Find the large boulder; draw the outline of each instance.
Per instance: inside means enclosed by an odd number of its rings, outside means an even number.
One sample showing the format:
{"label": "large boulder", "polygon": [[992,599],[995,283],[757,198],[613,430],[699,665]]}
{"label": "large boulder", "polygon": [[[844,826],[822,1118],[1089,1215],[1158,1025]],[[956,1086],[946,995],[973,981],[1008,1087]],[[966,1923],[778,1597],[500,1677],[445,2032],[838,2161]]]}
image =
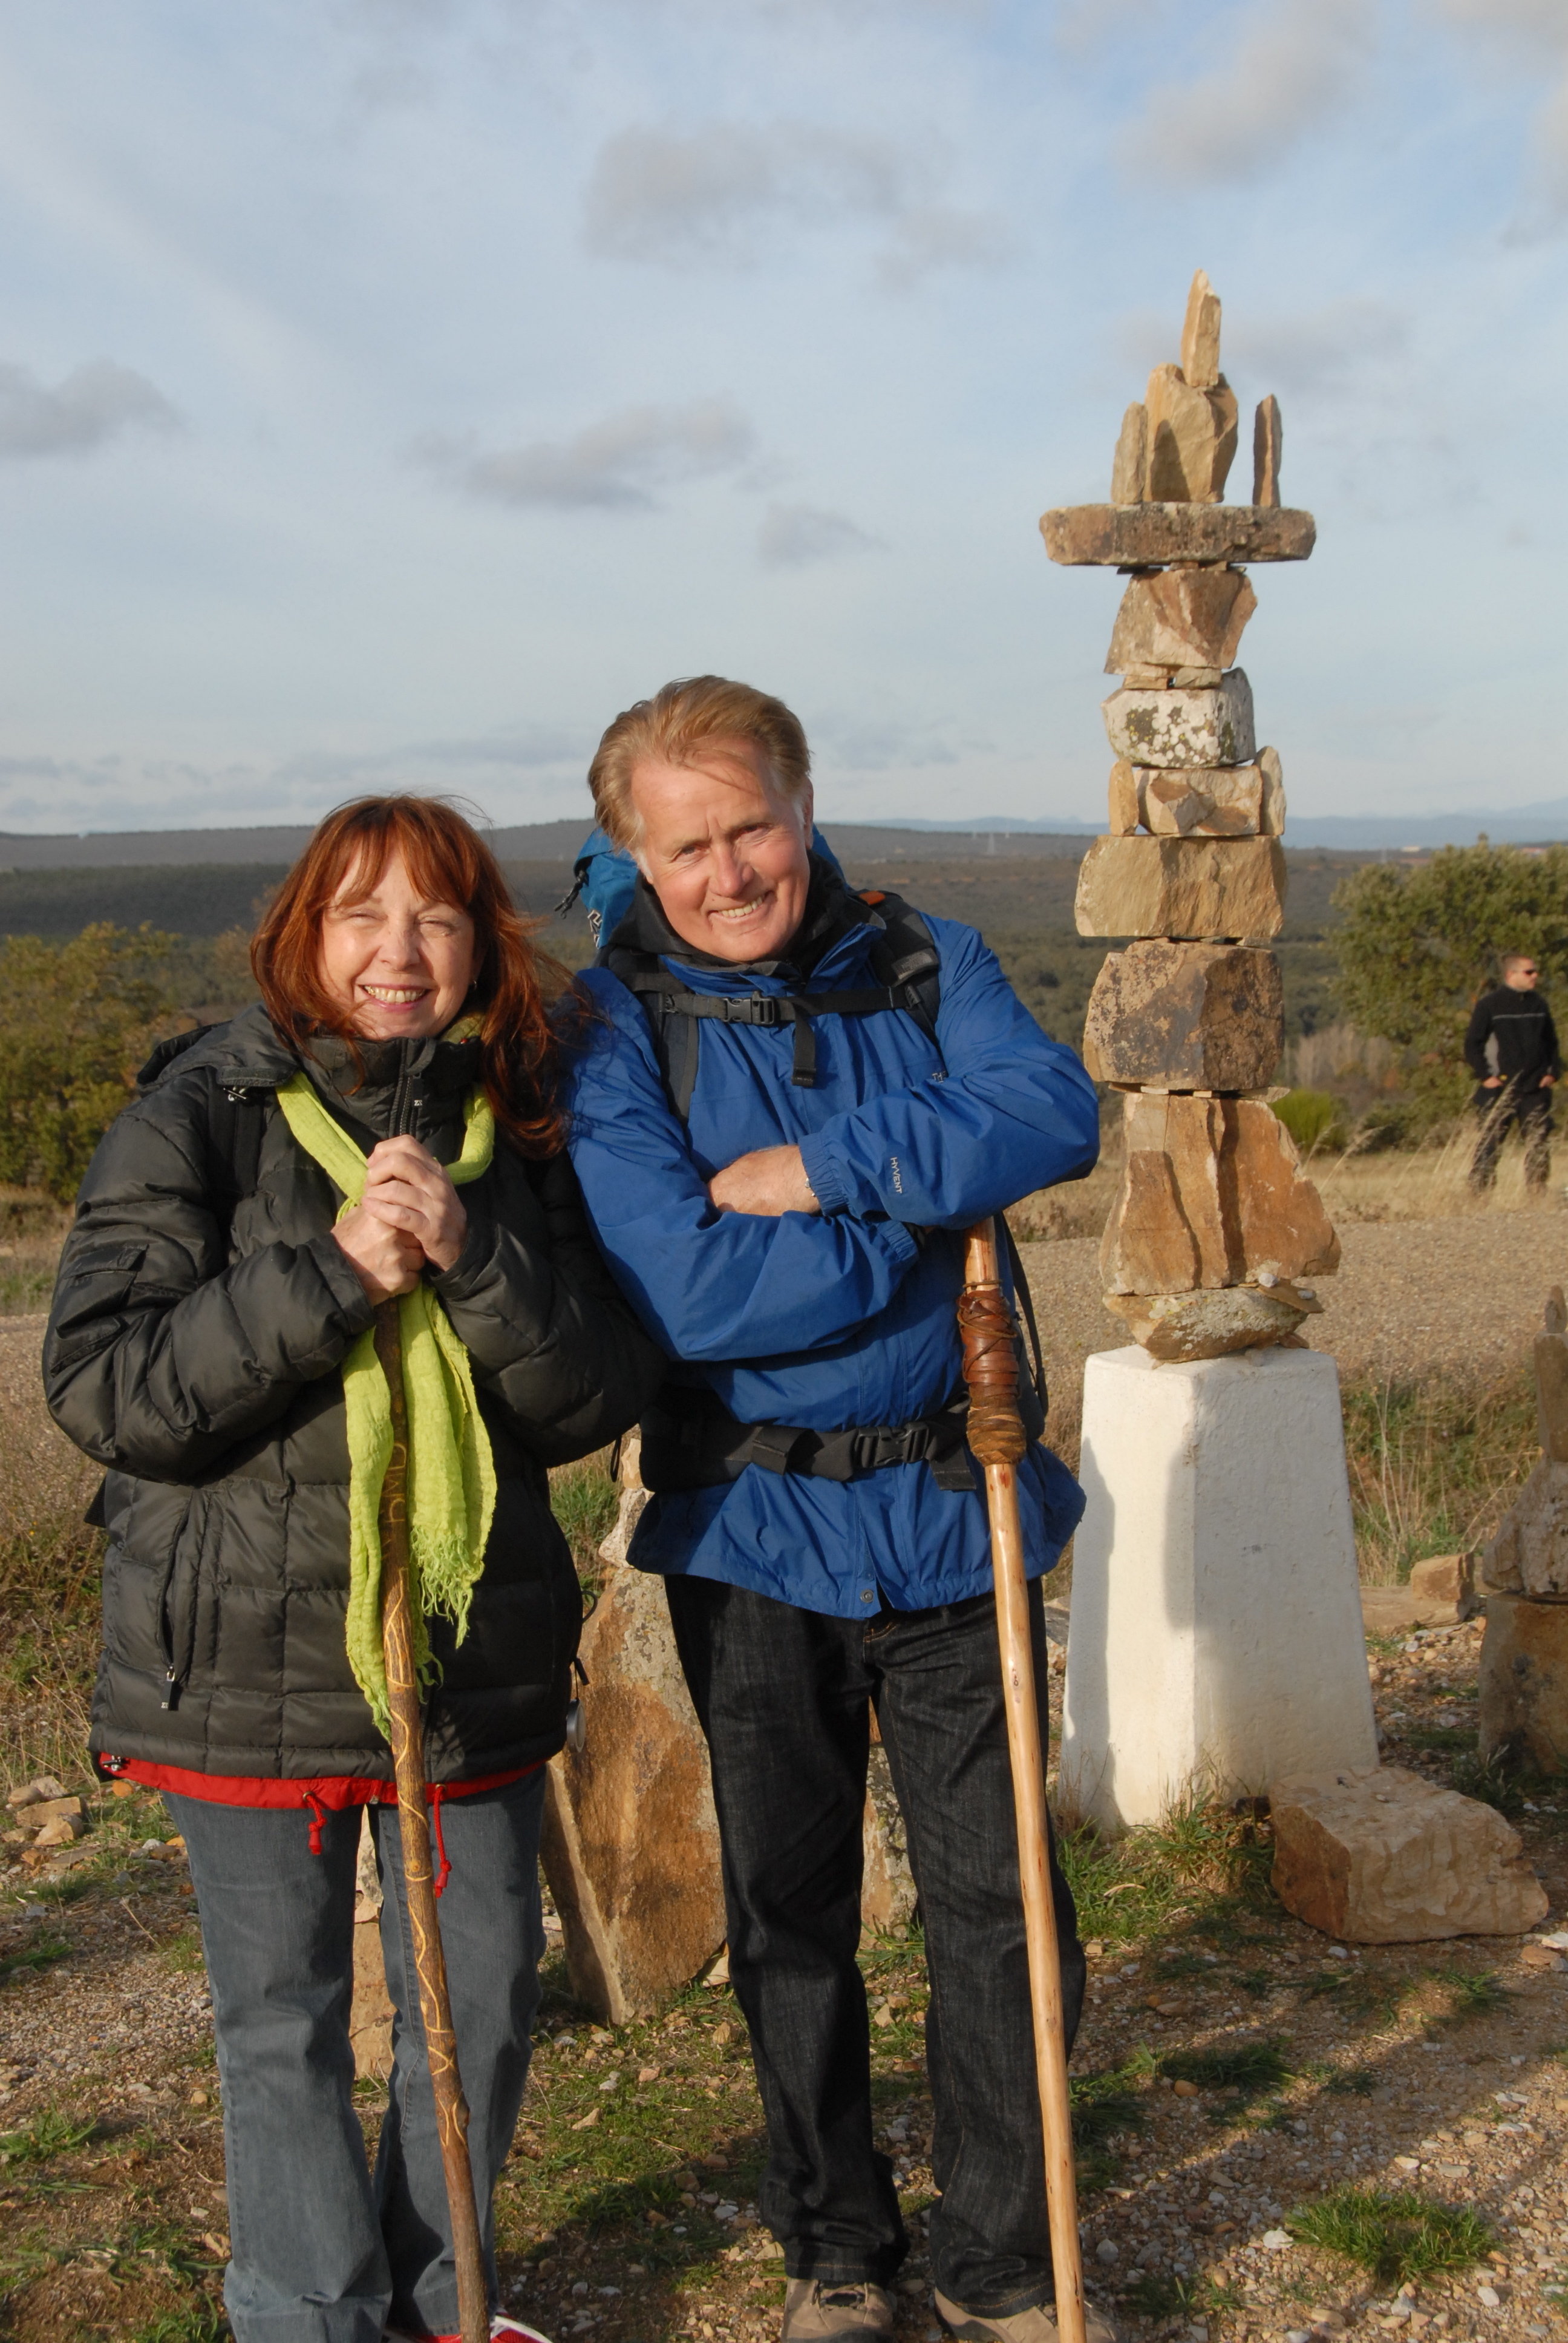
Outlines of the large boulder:
{"label": "large boulder", "polygon": [[1524,1859],[1521,1836],[1493,1807],[1432,1785],[1407,1768],[1348,1769],[1276,1782],[1269,1792],[1276,1846],[1271,1885],[1287,1911],[1337,1939],[1368,1943],[1422,1942],[1461,1935],[1517,1935],[1537,1926],[1548,1909],[1548,1897]]}

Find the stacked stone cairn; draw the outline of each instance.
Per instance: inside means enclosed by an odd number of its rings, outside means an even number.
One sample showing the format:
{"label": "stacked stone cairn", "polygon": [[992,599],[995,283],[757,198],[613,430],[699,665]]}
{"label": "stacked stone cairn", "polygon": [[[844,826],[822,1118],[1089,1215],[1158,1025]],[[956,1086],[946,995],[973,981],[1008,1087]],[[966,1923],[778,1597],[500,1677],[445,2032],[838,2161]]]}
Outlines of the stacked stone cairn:
{"label": "stacked stone cairn", "polygon": [[1191,287],[1179,363],[1155,367],[1143,402],[1128,407],[1116,447],[1110,504],[1050,510],[1040,524],[1052,560],[1115,568],[1128,578],[1105,667],[1123,679],[1102,706],[1115,761],[1110,781],[1110,833],[1092,841],[1081,870],[1075,916],[1081,934],[1133,940],[1107,956],[1087,1011],[1083,1058],[1092,1077],[1124,1094],[1126,1171],[1101,1250],[1108,1304],[1157,1362],[1195,1361],[1264,1345],[1301,1343],[1296,1329],[1321,1306],[1311,1281],[1338,1267],[1338,1240],[1271,1101],[1284,1041],[1280,965],[1266,943],[1282,926],[1284,792],[1278,752],[1256,748],[1251,684],[1234,657],[1257,600],[1244,564],[1306,558],[1315,540],[1312,517],[1280,504],[1281,412],[1271,396],[1256,410],[1252,503],[1222,502],[1238,437],[1238,401],[1220,368],[1221,302],[1201,270]]}

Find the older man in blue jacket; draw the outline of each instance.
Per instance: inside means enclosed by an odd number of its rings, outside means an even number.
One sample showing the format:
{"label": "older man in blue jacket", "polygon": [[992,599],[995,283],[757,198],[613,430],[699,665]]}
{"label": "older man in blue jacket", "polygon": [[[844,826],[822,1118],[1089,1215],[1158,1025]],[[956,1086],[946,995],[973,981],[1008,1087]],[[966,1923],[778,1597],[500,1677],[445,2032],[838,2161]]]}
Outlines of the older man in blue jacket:
{"label": "older man in blue jacket", "polygon": [[[964,1447],[956,1308],[965,1227],[1042,1186],[1083,1175],[1097,1154],[1097,1101],[1078,1058],[1041,1033],[973,930],[849,890],[811,848],[809,761],[801,727],[779,700],[711,677],[669,686],[610,725],[589,773],[601,827],[638,862],[637,895],[587,980],[597,1012],[582,1028],[573,1077],[571,1150],[599,1243],[673,1366],[661,1403],[643,1423],[643,1479],[654,1493],[631,1546],[633,1564],[664,1574],[682,1664],[709,1748],[723,1848],[731,1981],[749,2024],[770,2145],[760,2208],[786,2253],[785,2343],[891,2333],[893,2278],[909,2248],[890,2165],[873,2147],[867,2006],[857,1959],[869,1705],[874,1704],[906,1825],[930,1967],[927,2042],[935,2113],[930,2257],[939,2315],[970,2343],[1051,2343],[1055,2328],[1025,1947],[984,1499]],[[1019,1472],[1041,1683],[1040,1588],[1080,1517],[1081,1493],[1059,1460],[1035,1444]],[[1067,2012],[1075,2026],[1085,1974],[1070,1897],[1052,1862]]]}

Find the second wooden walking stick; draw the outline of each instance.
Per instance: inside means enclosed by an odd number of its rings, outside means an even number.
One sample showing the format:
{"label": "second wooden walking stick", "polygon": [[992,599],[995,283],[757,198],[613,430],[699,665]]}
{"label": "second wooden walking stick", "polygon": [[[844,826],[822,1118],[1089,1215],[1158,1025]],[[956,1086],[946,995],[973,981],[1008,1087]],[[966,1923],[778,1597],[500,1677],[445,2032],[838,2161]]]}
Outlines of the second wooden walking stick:
{"label": "second wooden walking stick", "polygon": [[461,2343],[488,2343],[489,2319],[487,2286],[467,2140],[468,2111],[461,2085],[435,1891],[424,1758],[424,1725],[414,1654],[407,1490],[408,1432],[398,1305],[395,1299],[377,1307],[375,1345],[390,1393],[392,1450],[381,1493],[378,1519],[382,1576],[382,1638],[407,1911],[413,1941],[421,2020],[433,2092],[455,2257]]}
{"label": "second wooden walking stick", "polygon": [[1050,1875],[1044,1762],[1034,1670],[1016,1470],[1029,1445],[1017,1404],[1016,1328],[999,1276],[995,1222],[988,1218],[966,1232],[966,1283],[958,1306],[970,1402],[967,1443],[984,1470],[1018,1838],[1058,2328],[1060,2343],[1085,2343],[1084,2306],[1058,1937]]}

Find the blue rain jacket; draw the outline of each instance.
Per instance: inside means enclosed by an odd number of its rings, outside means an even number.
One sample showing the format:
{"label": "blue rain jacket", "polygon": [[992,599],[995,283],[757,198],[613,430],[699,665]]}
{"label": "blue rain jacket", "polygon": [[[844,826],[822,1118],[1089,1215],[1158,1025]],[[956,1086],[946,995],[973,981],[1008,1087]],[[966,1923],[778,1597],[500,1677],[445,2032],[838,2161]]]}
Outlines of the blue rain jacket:
{"label": "blue rain jacket", "polygon": [[[962,1231],[1040,1187],[1085,1175],[1097,1159],[1096,1094],[1075,1052],[1043,1035],[973,930],[935,918],[928,921],[942,964],[936,1045],[906,1011],[816,1019],[816,1086],[792,1086],[792,1031],[703,1020],[689,1125],[678,1118],[663,1087],[649,1023],[639,1002],[608,969],[585,974],[598,1012],[572,1045],[569,1147],[598,1240],[619,1282],[683,1380],[708,1383],[738,1419],[827,1430],[897,1424],[939,1410],[963,1389],[955,1304],[962,1284]],[[629,1549],[638,1567],[720,1579],[798,1606],[847,1618],[954,1602],[990,1591],[991,1575],[984,1494],[940,1490],[925,1463],[910,1463],[843,1483],[749,1465],[733,1483],[651,1498]],[[797,1142],[822,1212],[762,1217],[713,1210],[704,1182],[743,1152]],[[1082,1493],[1056,1456],[1034,1444],[1018,1471],[1030,1575],[1053,1567],[1082,1512]],[[859,923],[829,948],[804,982],[665,959],[692,991],[829,991],[872,985],[869,926]]]}

